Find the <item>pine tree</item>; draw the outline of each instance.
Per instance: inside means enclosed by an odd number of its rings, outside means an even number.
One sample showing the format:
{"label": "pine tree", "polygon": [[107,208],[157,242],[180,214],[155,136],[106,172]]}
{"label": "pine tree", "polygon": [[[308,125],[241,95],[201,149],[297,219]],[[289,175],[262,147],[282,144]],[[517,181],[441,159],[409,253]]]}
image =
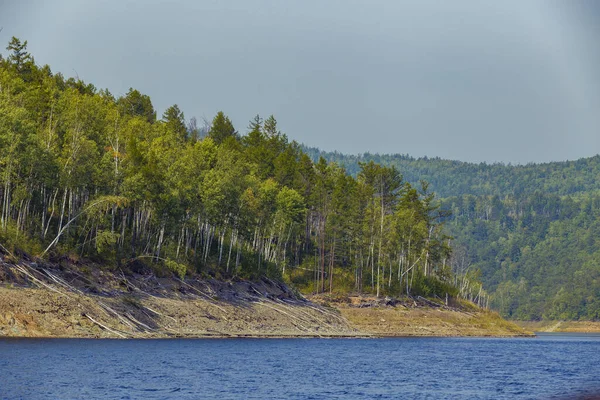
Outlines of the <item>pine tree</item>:
{"label": "pine tree", "polygon": [[12,53],[8,56],[8,60],[16,69],[22,76],[28,78],[32,71],[32,67],[34,66],[34,62],[33,58],[27,51],[27,41],[21,42],[21,40],[13,36],[6,49]]}
{"label": "pine tree", "polygon": [[163,114],[162,120],[165,122],[168,131],[173,134],[177,140],[182,141],[187,140],[187,129],[185,123],[184,114],[176,104],[167,109]]}
{"label": "pine tree", "polygon": [[216,144],[220,144],[231,138],[237,139],[237,133],[232,123],[228,117],[221,111],[219,111],[213,120],[211,128],[208,135]]}

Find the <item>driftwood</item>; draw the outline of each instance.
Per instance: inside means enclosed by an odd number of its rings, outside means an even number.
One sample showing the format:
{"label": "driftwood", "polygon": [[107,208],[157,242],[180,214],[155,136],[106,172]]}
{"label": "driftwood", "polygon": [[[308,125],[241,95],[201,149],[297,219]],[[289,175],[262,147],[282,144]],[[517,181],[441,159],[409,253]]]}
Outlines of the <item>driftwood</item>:
{"label": "driftwood", "polygon": [[71,298],[72,297],[68,295],[49,285],[37,278],[31,273],[27,270],[27,268],[31,268],[24,265],[15,265],[14,267],[20,272],[22,273],[31,279],[33,283],[39,286],[41,285],[42,286],[48,289],[57,293],[62,296],[69,298]]}
{"label": "driftwood", "polygon": [[[278,308],[268,304],[266,304],[266,302],[259,299],[257,303],[273,310],[281,313],[301,322],[305,323],[308,322],[300,318]],[[292,322],[292,324],[293,324],[302,330],[306,332],[310,332],[312,331],[301,324]],[[321,335],[317,334],[317,335],[321,337]]]}
{"label": "driftwood", "polygon": [[225,314],[228,314],[227,310],[223,308],[216,304],[215,304],[217,300],[215,299],[211,296],[205,293],[199,289],[189,284],[178,278],[173,278],[177,281],[186,286],[190,288],[194,291],[207,298],[206,302],[211,305],[217,308]]}
{"label": "driftwood", "polygon": [[13,254],[1,244],[0,245],[0,249],[3,253],[8,255],[13,256]]}
{"label": "driftwood", "polygon": [[417,296],[417,299],[425,303],[430,305],[430,306],[438,308],[442,306],[442,305],[439,304],[424,298],[420,296]]}
{"label": "driftwood", "polygon": [[[88,277],[74,269],[42,263],[38,265],[32,262],[24,262],[20,264],[5,264],[14,274],[23,276],[31,285],[47,289],[72,300],[81,311],[80,315],[113,336],[123,338],[132,338],[164,332],[174,335],[186,335],[179,328],[179,321],[172,316],[163,314],[162,309],[150,304],[154,309],[134,300],[127,302],[128,297],[123,297],[128,291],[137,297],[167,301],[171,299],[157,296],[162,282],[151,276],[129,277],[122,270],[108,277],[101,274]],[[291,328],[300,335],[306,334],[322,338],[323,334],[320,329],[335,334],[347,334],[347,320],[329,309],[311,303],[294,293],[284,284],[266,278],[258,282],[230,282],[204,281],[196,279],[184,280],[174,277],[168,283],[169,288],[187,288],[185,297],[190,303],[207,313],[213,307],[221,311],[213,317],[209,313],[207,317],[223,322],[228,321],[233,312],[225,305],[237,306],[239,301],[251,308],[261,306],[274,312],[285,316]],[[120,284],[119,290],[102,289],[105,296],[92,295],[92,302],[85,301],[89,294],[87,287],[96,284],[103,288],[106,281],[108,289]],[[222,336],[233,336],[225,332],[210,329]],[[127,304],[109,300],[121,298]]]}
{"label": "driftwood", "polygon": [[86,314],[83,315],[88,318],[88,319],[102,328],[108,331],[121,337],[122,338],[127,338],[126,336],[108,327],[93,319],[93,318]]}
{"label": "driftwood", "polygon": [[178,321],[174,318],[168,315],[158,312],[151,308],[147,306],[144,306],[145,309],[148,310],[153,313],[157,315],[171,319],[173,322],[178,323]]}
{"label": "driftwood", "polygon": [[[337,328],[332,324],[327,321],[326,317],[334,317],[343,323],[346,323],[342,318],[332,313],[326,311],[322,309],[315,307],[309,306],[307,307],[324,315],[326,319],[320,318],[316,315],[311,315],[307,312],[301,308],[296,311],[301,314],[305,316],[310,319],[311,318],[317,320],[318,322],[327,326],[332,330],[336,330],[341,332],[341,330]],[[280,303],[285,306],[289,303],[283,301],[277,298],[274,302]]]}

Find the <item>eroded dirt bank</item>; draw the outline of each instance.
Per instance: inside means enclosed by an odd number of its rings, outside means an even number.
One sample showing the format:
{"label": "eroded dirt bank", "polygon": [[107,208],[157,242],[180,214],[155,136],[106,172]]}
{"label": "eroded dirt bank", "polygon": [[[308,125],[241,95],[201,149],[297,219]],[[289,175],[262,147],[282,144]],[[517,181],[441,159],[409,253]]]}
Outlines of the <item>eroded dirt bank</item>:
{"label": "eroded dirt bank", "polygon": [[86,274],[68,266],[40,265],[34,263],[4,264],[0,268],[0,336],[122,338],[197,337],[284,337],[355,336],[359,334],[336,312],[310,302],[290,290],[287,286],[267,280],[256,282],[222,282],[214,280],[159,278],[147,271],[116,273],[94,269]]}
{"label": "eroded dirt bank", "polygon": [[443,300],[433,301],[419,297],[415,298],[391,299],[378,299],[371,297],[351,297],[333,303],[335,307],[351,326],[360,331],[376,336],[394,337],[405,336],[494,336],[499,337],[532,336],[532,332],[500,317],[497,313],[478,309],[471,305],[451,304],[447,306]]}
{"label": "eroded dirt bank", "polygon": [[341,301],[318,296],[308,300],[283,284],[265,279],[259,282],[236,281],[228,282],[195,279],[159,278],[143,268],[109,272],[97,267],[84,268],[61,264],[40,264],[28,261],[17,263],[0,262],[0,336],[27,337],[136,338],[195,337],[348,337],[395,336],[515,336],[528,334],[525,330],[505,321],[491,313],[427,304],[427,300],[412,299],[402,302],[368,298],[347,298]]}

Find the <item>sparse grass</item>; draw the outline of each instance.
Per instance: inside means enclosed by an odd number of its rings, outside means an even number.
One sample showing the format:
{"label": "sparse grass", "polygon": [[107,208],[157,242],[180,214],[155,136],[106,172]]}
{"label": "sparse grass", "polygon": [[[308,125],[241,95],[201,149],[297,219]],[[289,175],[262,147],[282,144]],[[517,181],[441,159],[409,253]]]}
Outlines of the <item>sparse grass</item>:
{"label": "sparse grass", "polygon": [[123,296],[122,299],[123,303],[124,303],[137,309],[142,309],[143,307],[139,299],[133,296]]}
{"label": "sparse grass", "polygon": [[4,229],[0,230],[0,244],[16,256],[18,260],[22,254],[35,255],[42,253],[42,245],[36,240],[30,237],[30,235],[23,232],[18,231],[12,222],[9,222]]}
{"label": "sparse grass", "polygon": [[369,333],[386,336],[409,336],[413,335],[422,336],[505,336],[526,335],[530,333],[511,322],[503,320],[497,313],[479,310],[475,312],[452,311],[426,307],[413,308],[395,307],[383,307],[359,308],[344,306],[340,306],[341,314],[356,328]]}
{"label": "sparse grass", "polygon": [[472,302],[468,300],[460,298],[453,298],[452,300],[453,306],[454,306],[463,310],[468,311],[477,312],[482,311],[480,310],[482,309]]}
{"label": "sparse grass", "polygon": [[489,311],[481,311],[474,317],[473,322],[474,325],[492,331],[499,329],[517,333],[524,333],[525,329],[510,321],[503,319],[497,312]]}

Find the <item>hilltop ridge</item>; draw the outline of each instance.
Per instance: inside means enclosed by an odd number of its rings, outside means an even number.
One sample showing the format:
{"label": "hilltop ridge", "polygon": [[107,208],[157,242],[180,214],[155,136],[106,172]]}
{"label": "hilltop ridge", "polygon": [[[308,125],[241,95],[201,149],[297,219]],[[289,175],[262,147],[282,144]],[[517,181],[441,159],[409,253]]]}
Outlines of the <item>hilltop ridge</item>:
{"label": "hilltop ridge", "polygon": [[406,154],[391,154],[365,153],[356,155],[337,152],[323,151],[317,148],[303,145],[303,150],[316,162],[321,156],[330,162],[335,162],[344,167],[348,173],[355,175],[360,171],[359,163],[373,161],[382,165],[396,167],[403,175],[404,179],[413,184],[418,184],[422,180],[428,182],[432,191],[442,198],[465,195],[487,196],[526,195],[537,191],[561,196],[600,191],[600,181],[596,178],[600,173],[600,155],[575,160],[520,164],[490,163],[476,163],[444,159],[437,157],[422,157],[416,158]]}

